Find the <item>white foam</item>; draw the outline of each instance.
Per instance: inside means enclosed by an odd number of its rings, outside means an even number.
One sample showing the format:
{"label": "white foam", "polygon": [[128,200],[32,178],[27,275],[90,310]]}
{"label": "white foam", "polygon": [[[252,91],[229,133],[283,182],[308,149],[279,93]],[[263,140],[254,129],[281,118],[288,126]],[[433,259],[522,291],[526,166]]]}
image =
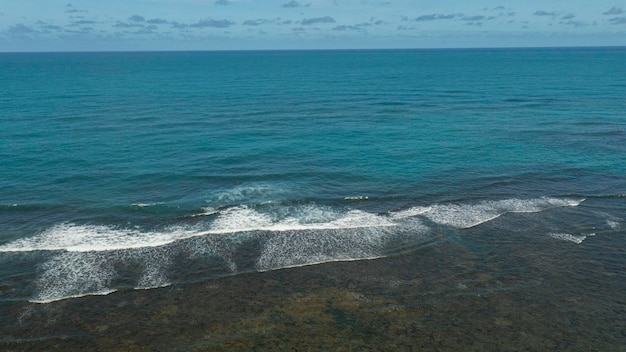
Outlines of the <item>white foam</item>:
{"label": "white foam", "polygon": [[136,289],[148,289],[169,286],[171,282],[166,274],[172,264],[172,255],[168,251],[156,248],[148,248],[132,255],[139,259],[142,268],[142,272],[137,282]]}
{"label": "white foam", "polygon": [[393,219],[398,220],[416,216],[421,215],[433,209],[431,208],[433,207],[427,207],[418,206],[403,210],[395,211],[390,213],[390,217]]}
{"label": "white foam", "polygon": [[102,253],[85,253],[65,252],[50,259],[39,266],[41,273],[35,282],[35,286],[38,292],[30,301],[42,303],[50,302],[71,297],[78,297],[86,295],[101,295],[116,291],[109,286],[115,272],[113,268],[113,263],[110,258]]}
{"label": "white foam", "polygon": [[16,240],[0,246],[0,252],[53,251],[60,250],[74,252],[103,251],[159,247],[181,240],[197,236],[231,234],[243,232],[262,231],[284,232],[289,231],[323,230],[397,226],[399,220],[416,216],[424,216],[437,223],[458,228],[470,228],[494,219],[508,212],[537,212],[553,207],[576,206],[584,200],[573,199],[539,198],[525,200],[517,199],[481,202],[476,204],[453,204],[435,205],[431,207],[416,207],[390,213],[388,217],[357,210],[343,212],[329,208],[311,205],[296,207],[279,207],[271,213],[264,213],[245,206],[234,207],[218,212],[212,208],[205,208],[206,212],[218,215],[208,228],[199,228],[176,226],[157,231],[143,231],[139,229],[118,228],[104,225],[79,225],[71,223],[58,224],[36,236]]}
{"label": "white foam", "polygon": [[579,244],[589,237],[594,236],[595,236],[595,233],[593,233],[585,235],[574,235],[566,233],[549,233],[548,235],[553,238],[572,242]]}
{"label": "white foam", "polygon": [[357,210],[350,211],[343,213],[335,211],[328,211],[320,207],[311,206],[295,209],[291,215],[262,213],[245,206],[228,208],[221,212],[208,229],[178,226],[169,227],[160,231],[143,231],[139,229],[118,228],[102,225],[79,225],[71,223],[58,224],[36,236],[16,240],[0,246],[0,252],[55,251],[84,252],[147,248],[164,246],[180,240],[198,236],[229,234],[256,231],[275,231],[275,232],[369,227],[376,226],[395,226],[396,224],[384,217]]}
{"label": "white foam", "polygon": [[[234,207],[219,212],[213,221],[192,227],[171,227],[156,231],[148,231],[99,225],[80,225],[69,223],[59,224],[35,236],[14,241],[0,247],[0,251],[48,251],[47,260],[38,266],[38,276],[34,283],[35,293],[31,302],[46,303],[68,298],[109,294],[117,289],[114,279],[132,280],[134,289],[146,289],[167,286],[173,282],[167,277],[174,258],[181,255],[197,260],[206,257],[218,257],[223,259],[226,269],[233,273],[237,271],[237,266],[232,255],[248,236],[263,236],[269,238],[256,265],[261,270],[325,262],[376,258],[384,254],[384,237],[391,233],[386,228],[399,225],[388,217],[357,210],[345,211],[313,205],[293,207],[270,207],[264,212],[246,206]],[[165,246],[181,239],[188,239],[176,246]],[[223,234],[237,234],[237,236],[220,236]],[[133,269],[125,273],[129,266]],[[271,232],[262,234],[258,231]]]}
{"label": "white foam", "polygon": [[486,222],[493,220],[507,213],[525,213],[538,212],[557,207],[577,206],[585,200],[583,199],[561,199],[555,198],[544,197],[532,199],[512,199],[496,201],[485,201],[474,204],[453,204],[435,205],[429,210],[424,213],[425,216],[437,223],[462,229],[474,227]]}
{"label": "white foam", "polygon": [[[152,231],[96,225],[59,224],[33,237],[21,239],[0,246],[0,251],[55,251],[44,255],[49,259],[38,267],[39,275],[35,283],[36,293],[31,301],[42,303],[68,298],[112,293],[116,290],[114,279],[120,277],[119,269],[133,265],[130,279],[135,289],[146,289],[171,285],[168,274],[175,257],[182,255],[190,259],[201,260],[205,257],[217,257],[223,260],[227,272],[234,273],[239,269],[234,254],[246,239],[263,239],[261,251],[254,268],[261,271],[336,261],[346,261],[379,258],[387,254],[389,240],[395,236],[418,236],[431,230],[422,223],[424,217],[436,223],[461,228],[474,226],[509,212],[534,212],[560,206],[576,206],[584,200],[572,199],[538,198],[525,200],[517,199],[481,202],[473,204],[443,204],[430,207],[414,207],[381,215],[358,210],[345,210],[311,204],[294,206],[269,205],[258,208],[238,206],[219,211],[210,207],[203,210],[213,216],[201,224],[194,226],[176,226]],[[590,235],[551,234],[552,237],[580,243]],[[165,246],[184,239],[179,245]]]}
{"label": "white foam", "polygon": [[142,231],[135,229],[122,229],[101,225],[78,225],[70,223],[63,223],[53,227],[36,236],[17,240],[4,245],[0,246],[0,252],[50,251],[63,250],[73,252],[104,251],[163,246],[178,240],[196,236],[199,232],[189,228],[179,227],[173,227],[160,231]]}
{"label": "white foam", "polygon": [[219,211],[212,207],[205,207],[201,209],[204,210],[200,213],[191,215],[190,217],[197,217],[208,216],[213,215],[219,213]]}
{"label": "white foam", "polygon": [[67,299],[78,298],[90,296],[102,296],[117,292],[117,289],[111,289],[109,290],[105,290],[97,292],[91,292],[80,294],[65,296],[54,296],[51,298],[46,299],[36,298],[29,299],[29,302],[32,303],[45,304],[59,301]]}
{"label": "white foam", "polygon": [[258,271],[263,271],[302,266],[339,261],[350,261],[379,258],[384,256],[384,249],[385,237],[390,233],[383,228],[370,228],[357,230],[353,229],[329,230],[322,234],[312,231],[289,232],[271,237],[264,245],[260,256],[257,261],[256,267]]}
{"label": "white foam", "polygon": [[209,233],[220,234],[238,232],[244,232],[271,228],[273,224],[272,218],[266,214],[262,214],[252,209],[245,206],[235,207],[222,211],[219,216],[211,225]]}
{"label": "white foam", "polygon": [[145,289],[168,286],[172,283],[167,276],[172,263],[173,259],[179,252],[170,248],[143,248],[136,250],[97,252],[62,252],[56,254],[38,266],[38,276],[34,283],[36,294],[30,301],[40,303],[46,303],[68,298],[82,297],[88,295],[104,295],[118,290],[114,286],[114,279],[124,278],[135,282],[134,289]]}
{"label": "white foam", "polygon": [[358,210],[352,210],[345,213],[330,212],[326,212],[321,208],[316,207],[312,208],[304,208],[308,211],[304,214],[297,214],[298,216],[290,216],[283,218],[275,218],[268,214],[261,213],[247,207],[235,207],[222,212],[220,215],[213,223],[210,230],[205,232],[207,234],[225,234],[242,232],[263,231],[283,232],[290,231],[322,230],[396,226],[397,224],[384,217]]}
{"label": "white foam", "polygon": [[154,203],[135,203],[131,204],[132,206],[141,207],[149,207],[161,205],[164,203],[162,202],[156,202]]}

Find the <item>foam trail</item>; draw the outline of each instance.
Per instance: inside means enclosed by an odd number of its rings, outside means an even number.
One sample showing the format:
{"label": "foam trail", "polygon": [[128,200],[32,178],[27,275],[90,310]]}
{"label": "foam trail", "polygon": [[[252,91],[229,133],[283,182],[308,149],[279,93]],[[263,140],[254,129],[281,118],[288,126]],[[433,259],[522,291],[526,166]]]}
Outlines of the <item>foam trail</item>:
{"label": "foam trail", "polygon": [[34,284],[36,293],[30,301],[36,303],[48,303],[69,298],[73,298],[91,295],[105,295],[116,291],[114,279],[123,278],[135,283],[133,287],[137,289],[148,289],[167,286],[173,284],[168,275],[175,258],[181,256],[188,259],[207,259],[211,257],[217,257],[223,259],[226,269],[226,273],[236,273],[236,266],[231,257],[237,243],[223,237],[210,236],[192,239],[179,244],[162,247],[152,247],[114,251],[64,252],[57,254],[38,267],[39,274]]}
{"label": "foam trail", "polygon": [[40,266],[42,273],[38,278],[35,283],[38,293],[30,301],[34,303],[47,303],[67,298],[79,297],[89,295],[106,295],[116,290],[109,286],[114,275],[114,270],[111,262],[108,257],[102,253],[87,253],[67,252],[54,257]]}
{"label": "foam trail", "polygon": [[132,254],[141,259],[142,265],[142,273],[137,282],[136,289],[146,289],[169,286],[171,283],[166,274],[172,263],[172,254],[165,250],[157,248],[147,248]]}
{"label": "foam trail", "polygon": [[578,235],[580,236],[573,235],[566,233],[549,233],[548,235],[553,238],[557,239],[562,240],[573,242],[577,244],[580,244],[589,237],[591,236],[595,236],[595,232],[587,235]]}
{"label": "foam trail", "polygon": [[316,264],[335,261],[348,261],[378,258],[384,256],[384,240],[387,233],[383,228],[370,228],[366,231],[353,229],[329,230],[322,233],[315,231],[302,231],[279,234],[269,239],[265,244],[256,265],[257,271],[263,271]]}
{"label": "foam trail", "polygon": [[253,202],[258,203],[272,199],[280,198],[288,193],[289,186],[283,184],[261,183],[251,183],[242,185],[226,190],[219,191],[210,196],[212,202],[216,202],[220,205],[231,204],[239,204]]}
{"label": "foam trail", "polygon": [[318,230],[292,231],[276,233],[265,242],[256,264],[256,270],[263,271],[318,264],[328,262],[361,260],[381,258],[389,254],[389,241],[393,239],[397,240],[421,238],[425,234],[430,232],[430,228],[426,226],[418,219],[412,218],[397,224],[393,229],[388,226],[375,226],[380,224],[380,217],[372,214],[365,215],[362,220],[363,213],[355,212],[348,222],[361,220],[371,225],[367,227],[347,227]]}

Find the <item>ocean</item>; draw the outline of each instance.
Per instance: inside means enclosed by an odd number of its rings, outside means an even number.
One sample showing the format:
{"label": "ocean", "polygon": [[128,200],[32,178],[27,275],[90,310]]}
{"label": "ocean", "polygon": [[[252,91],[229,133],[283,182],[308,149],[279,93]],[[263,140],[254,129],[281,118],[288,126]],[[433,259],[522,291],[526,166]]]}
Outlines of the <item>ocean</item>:
{"label": "ocean", "polygon": [[543,48],[519,49],[191,52],[1,53],[0,62],[0,349],[5,350],[412,350],[500,350],[626,351],[626,60],[626,48]]}

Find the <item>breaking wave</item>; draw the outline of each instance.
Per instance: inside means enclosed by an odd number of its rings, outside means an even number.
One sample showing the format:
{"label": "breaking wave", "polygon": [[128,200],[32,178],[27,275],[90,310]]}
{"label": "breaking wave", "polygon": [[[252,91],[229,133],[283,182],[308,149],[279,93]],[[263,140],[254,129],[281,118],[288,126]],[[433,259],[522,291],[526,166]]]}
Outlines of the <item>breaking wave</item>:
{"label": "breaking wave", "polygon": [[424,212],[425,216],[434,222],[443,225],[448,225],[456,228],[463,229],[474,227],[486,222],[493,220],[507,213],[529,213],[540,212],[552,208],[577,206],[582,203],[585,199],[563,199],[543,197],[541,198],[525,200],[519,199],[513,199],[494,201],[486,201],[475,204],[454,204],[436,205]]}
{"label": "breaking wave", "polygon": [[[32,237],[19,239],[0,246],[0,252],[31,252],[42,257],[34,287],[32,302],[43,303],[80,296],[108,294],[122,288],[146,289],[171,285],[172,271],[181,270],[179,262],[195,263],[201,269],[210,263],[217,276],[253,271],[263,271],[337,261],[348,261],[381,258],[394,253],[394,241],[413,241],[413,246],[433,236],[432,226],[448,226],[461,229],[477,226],[507,213],[524,212],[539,212],[550,208],[577,206],[583,199],[536,198],[480,202],[472,204],[451,203],[420,206],[383,213],[372,213],[356,209],[337,208],[312,204],[292,206],[266,203],[262,206],[238,205],[222,209],[210,208],[203,209],[202,218],[192,225],[179,225],[149,230],[101,225],[66,223],[56,225]],[[579,243],[585,238],[556,233],[549,236]]]}

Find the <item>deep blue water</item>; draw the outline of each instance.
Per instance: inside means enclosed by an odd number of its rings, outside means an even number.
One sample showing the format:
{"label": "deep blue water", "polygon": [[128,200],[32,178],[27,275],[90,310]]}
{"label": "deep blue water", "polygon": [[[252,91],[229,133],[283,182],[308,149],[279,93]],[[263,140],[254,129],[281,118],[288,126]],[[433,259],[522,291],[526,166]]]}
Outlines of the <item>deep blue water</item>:
{"label": "deep blue water", "polygon": [[[497,251],[499,238],[513,239],[518,247],[547,246],[572,255],[561,260],[601,260],[606,271],[618,277],[606,284],[617,293],[626,289],[624,277],[626,229],[626,49],[622,48],[563,49],[232,52],[79,53],[0,54],[0,300],[42,302],[125,289],[158,287],[324,262],[369,259],[400,255],[451,240],[485,254]],[[598,273],[582,271],[583,281]]]}

